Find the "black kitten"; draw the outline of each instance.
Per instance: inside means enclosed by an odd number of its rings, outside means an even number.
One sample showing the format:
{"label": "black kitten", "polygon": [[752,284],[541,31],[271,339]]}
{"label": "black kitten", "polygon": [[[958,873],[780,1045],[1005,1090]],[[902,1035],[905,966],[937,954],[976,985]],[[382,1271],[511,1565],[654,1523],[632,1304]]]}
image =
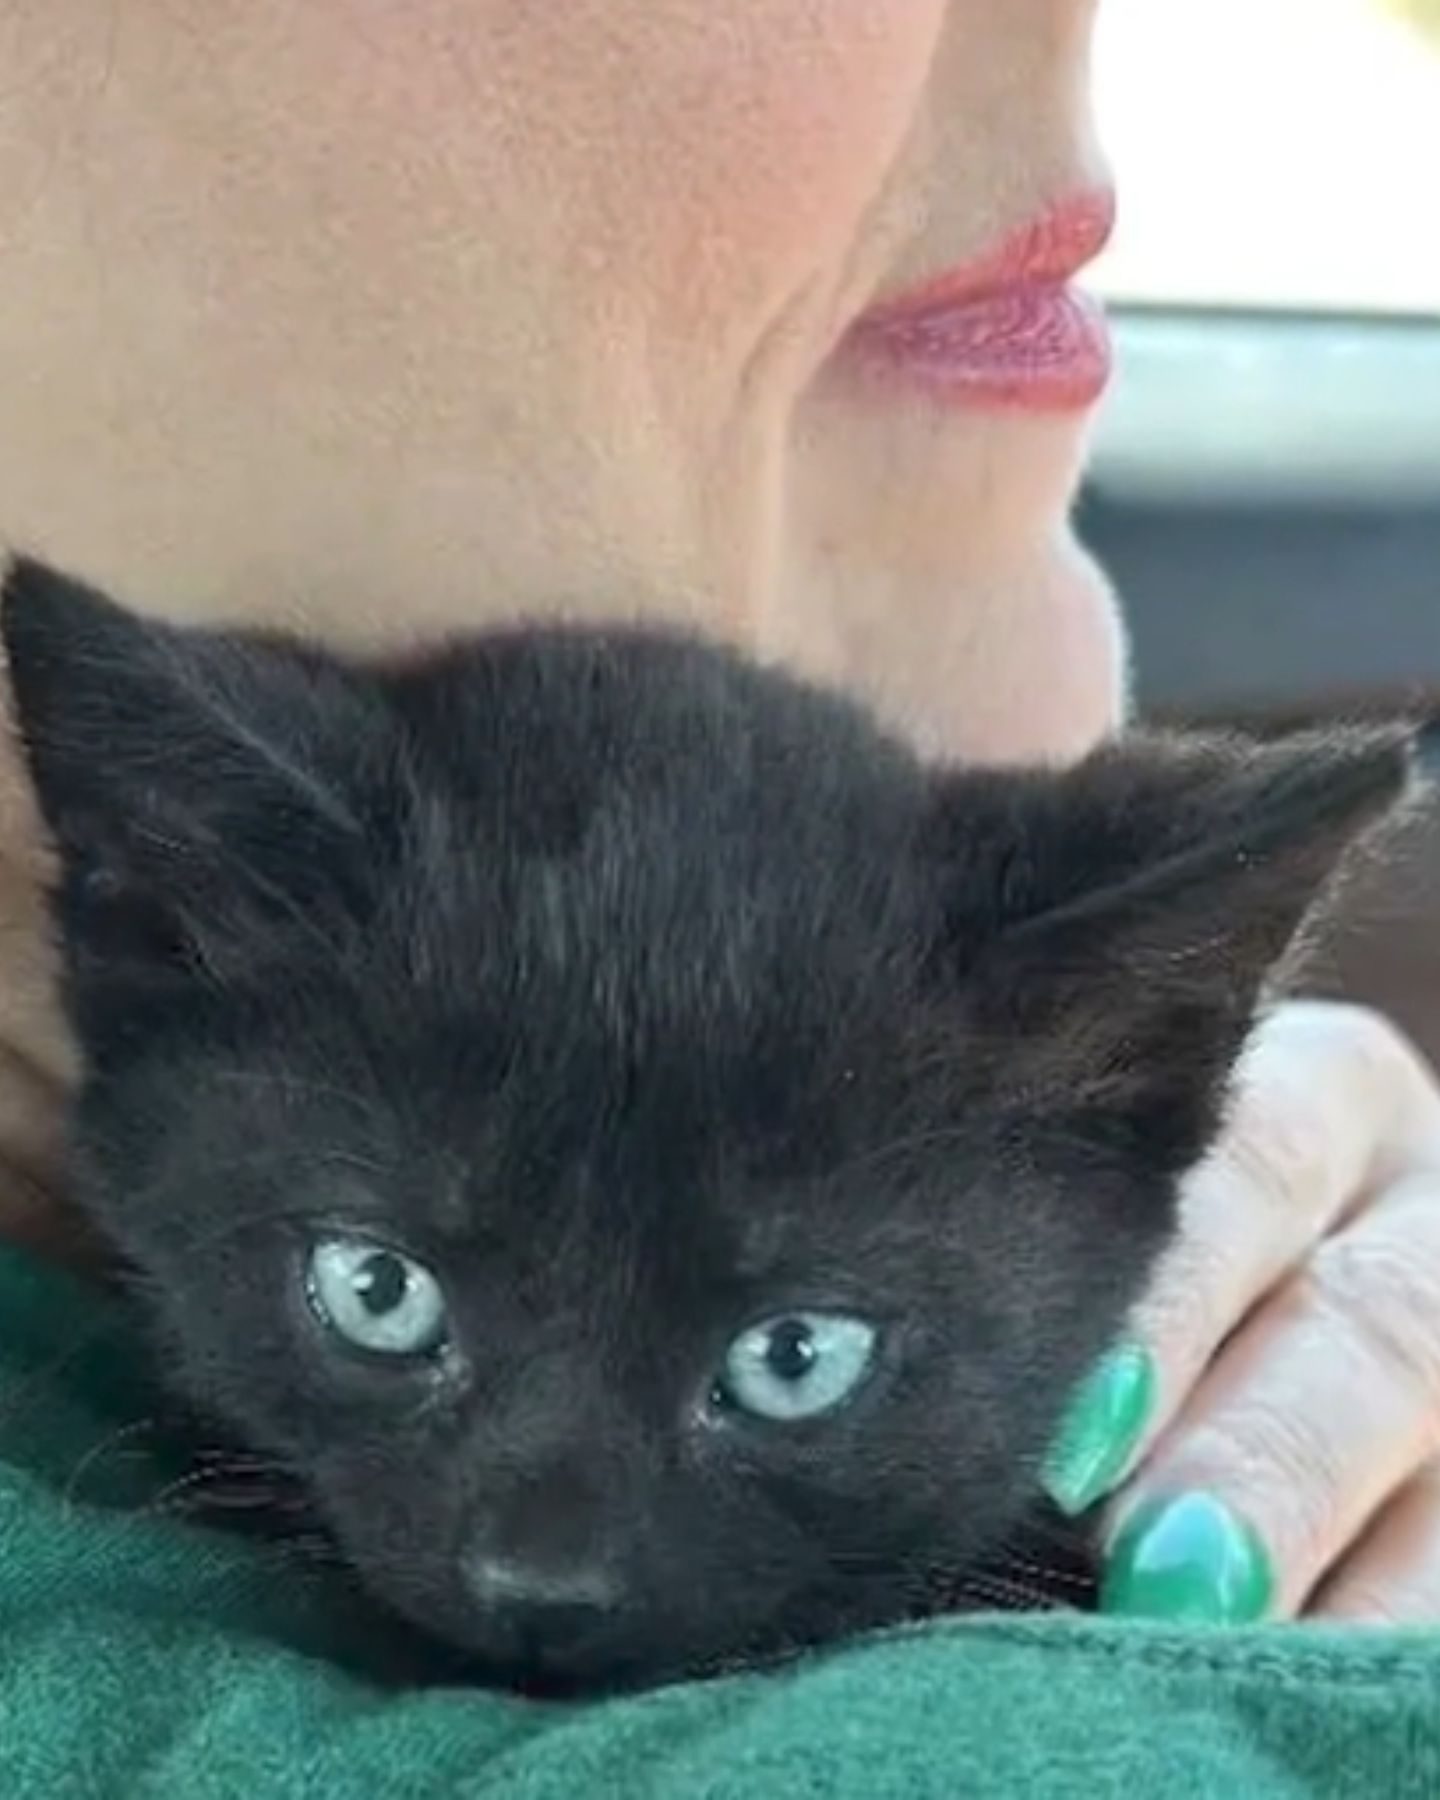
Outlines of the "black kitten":
{"label": "black kitten", "polygon": [[3,615],[21,732],[61,864],[54,896],[68,1008],[87,1061],[74,1127],[78,1198],[138,1276],[176,1389],[295,1470],[349,1558],[376,1592],[503,1679],[605,1683],[703,1670],[964,1601],[969,1573],[1004,1542],[1036,1494],[1038,1466],[1068,1391],[1112,1338],[1172,1226],[1176,1181],[1208,1143],[1264,981],[1352,840],[1396,802],[1409,757],[1398,733],[1289,742],[1142,741],[1100,752],[1068,774],[926,769],[850,705],[696,643],[646,634],[518,630],[458,642],[421,663],[377,671],[275,639],[151,626],[33,563],[12,570]]}

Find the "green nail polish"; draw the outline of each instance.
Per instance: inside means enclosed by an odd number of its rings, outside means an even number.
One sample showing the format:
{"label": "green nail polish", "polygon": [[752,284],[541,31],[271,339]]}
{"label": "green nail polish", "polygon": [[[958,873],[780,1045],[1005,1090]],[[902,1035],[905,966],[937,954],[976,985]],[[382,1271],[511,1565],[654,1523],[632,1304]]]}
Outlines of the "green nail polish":
{"label": "green nail polish", "polygon": [[1210,1494],[1192,1493],[1143,1506],[1123,1527],[1110,1551],[1100,1596],[1100,1610],[1105,1613],[1198,1623],[1237,1624],[1259,1620],[1270,1610],[1275,1584],[1269,1557],[1257,1533]]}
{"label": "green nail polish", "polygon": [[1042,1474],[1042,1483],[1055,1504],[1070,1517],[1083,1513],[1109,1493],[1125,1469],[1153,1411],[1157,1388],[1153,1358],[1138,1344],[1124,1344],[1108,1353],[1080,1386],[1071,1401]]}

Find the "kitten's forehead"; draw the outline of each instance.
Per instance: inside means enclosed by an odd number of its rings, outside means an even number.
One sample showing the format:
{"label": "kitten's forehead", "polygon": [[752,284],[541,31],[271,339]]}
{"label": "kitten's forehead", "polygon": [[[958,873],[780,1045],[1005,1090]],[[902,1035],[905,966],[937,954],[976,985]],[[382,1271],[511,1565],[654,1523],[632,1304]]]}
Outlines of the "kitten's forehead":
{"label": "kitten's forehead", "polygon": [[768,1032],[701,1029],[698,1021],[607,1021],[580,993],[508,1018],[484,1006],[452,1008],[442,1024],[421,1007],[402,1022],[375,996],[315,996],[313,1009],[292,1002],[283,1033],[271,1028],[263,1044],[238,1044],[186,1076],[212,1153],[285,1185],[296,1212],[447,1250],[544,1294],[567,1267],[611,1268],[685,1292],[727,1281],[747,1284],[845,1252],[890,1179],[886,1154],[908,1127],[892,1089],[902,1076],[891,1044],[812,1028],[815,1021],[775,1016]]}
{"label": "kitten's forehead", "polygon": [[[448,913],[446,966],[482,1002],[496,987],[514,990],[516,1002],[543,1009],[564,1003],[582,1030],[587,1018],[629,1041],[637,1035],[681,1042],[702,1028],[723,1055],[747,1045],[761,1049],[764,1035],[788,1025],[796,1035],[843,1028],[842,1013],[865,1000],[885,961],[916,950],[915,934],[900,922],[907,896],[896,877],[820,861],[815,868],[790,848],[732,832],[728,850],[708,839],[699,847],[685,842],[681,820],[662,807],[642,809],[621,801],[597,809],[581,842],[564,859],[535,856],[516,863],[490,909],[471,904]],[[439,910],[421,894],[416,901],[431,914],[420,928],[433,935]],[[455,872],[425,882],[432,896]]]}

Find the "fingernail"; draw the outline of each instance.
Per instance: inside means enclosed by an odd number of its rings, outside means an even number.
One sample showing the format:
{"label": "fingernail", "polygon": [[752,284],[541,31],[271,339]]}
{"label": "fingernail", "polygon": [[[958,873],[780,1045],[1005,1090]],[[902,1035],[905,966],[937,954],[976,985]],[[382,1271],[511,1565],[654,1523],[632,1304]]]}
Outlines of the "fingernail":
{"label": "fingernail", "polygon": [[1138,1344],[1122,1344],[1106,1355],[1074,1393],[1042,1473],[1043,1487],[1060,1510],[1073,1517],[1086,1511],[1109,1492],[1125,1470],[1154,1409],[1157,1385],[1153,1360],[1148,1351]]}
{"label": "fingernail", "polygon": [[1110,1550],[1099,1599],[1103,1613],[1198,1623],[1235,1624],[1259,1621],[1270,1608],[1276,1586],[1270,1559],[1258,1534],[1211,1494],[1191,1493],[1143,1505],[1124,1525]]}

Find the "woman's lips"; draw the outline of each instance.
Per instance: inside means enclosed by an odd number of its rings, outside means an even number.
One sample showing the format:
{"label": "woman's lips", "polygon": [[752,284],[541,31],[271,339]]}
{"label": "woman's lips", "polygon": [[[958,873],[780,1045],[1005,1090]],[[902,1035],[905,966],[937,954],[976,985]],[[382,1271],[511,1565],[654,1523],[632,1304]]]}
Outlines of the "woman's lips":
{"label": "woman's lips", "polygon": [[1114,202],[1108,190],[1077,195],[1026,225],[978,259],[869,310],[848,330],[839,353],[854,368],[928,392],[942,402],[967,407],[1053,412],[1088,409],[1102,394],[1111,370],[1110,342],[1101,306],[1069,285],[1076,274],[1102,251],[1113,227]]}

